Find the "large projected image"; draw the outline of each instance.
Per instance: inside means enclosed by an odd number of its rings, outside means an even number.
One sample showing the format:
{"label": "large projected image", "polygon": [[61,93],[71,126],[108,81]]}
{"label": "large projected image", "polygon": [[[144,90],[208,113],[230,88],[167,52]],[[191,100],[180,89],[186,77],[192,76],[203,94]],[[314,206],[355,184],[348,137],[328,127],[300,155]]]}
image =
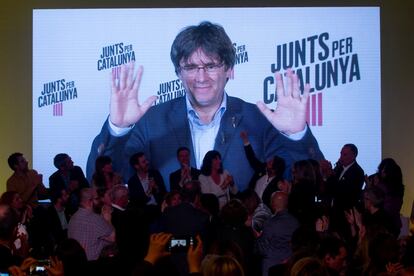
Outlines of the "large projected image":
{"label": "large projected image", "polygon": [[[188,146],[192,151],[192,166],[200,166],[200,149],[215,148],[222,154],[225,168],[231,173],[240,189],[245,189],[252,172],[244,155],[240,131],[247,131],[253,147],[262,161],[274,153],[279,153],[290,162],[301,157],[321,158],[317,146],[312,139],[313,134],[326,160],[337,162],[342,144],[353,143],[359,147],[358,162],[368,174],[373,173],[381,159],[380,38],[379,7],[343,7],[339,8],[241,8],[133,9],[39,10],[33,11],[33,166],[47,178],[54,172],[53,157],[58,153],[65,152],[86,171],[89,156],[88,175],[92,172],[94,158],[101,154],[110,154],[114,161],[114,167],[129,178],[128,163],[125,152],[143,150],[168,183],[168,175],[179,167],[175,152],[179,146]],[[170,59],[171,45],[179,32],[189,25],[197,25],[205,20],[222,25],[232,42],[236,57],[234,70],[228,70],[228,82],[224,83],[228,101],[216,139],[209,145],[204,144],[193,147],[196,140],[188,123],[185,100],[187,84],[183,82]],[[298,77],[301,92],[309,82],[310,94],[306,110],[307,132],[301,134],[307,142],[297,143],[276,132],[262,139],[262,135],[270,124],[255,106],[249,105],[240,114],[234,112],[233,97],[255,104],[260,101],[275,110],[277,103],[275,74],[281,73],[286,84],[290,83],[290,68]],[[125,81],[130,84],[141,71],[142,71],[137,97],[140,103],[155,95],[157,99],[146,115],[148,119],[121,129],[107,125],[110,112],[111,89]],[[209,70],[206,66],[195,68],[196,74]],[[177,102],[181,102],[182,112],[175,112]],[[267,144],[275,149],[266,151]],[[280,151],[280,145],[289,150]]]}

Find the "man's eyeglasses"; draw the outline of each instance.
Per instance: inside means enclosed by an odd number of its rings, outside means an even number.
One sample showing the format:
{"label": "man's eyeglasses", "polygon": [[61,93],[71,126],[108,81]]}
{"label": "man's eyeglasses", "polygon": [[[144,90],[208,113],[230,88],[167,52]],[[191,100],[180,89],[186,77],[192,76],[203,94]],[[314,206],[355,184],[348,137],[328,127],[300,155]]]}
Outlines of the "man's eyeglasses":
{"label": "man's eyeglasses", "polygon": [[212,64],[207,64],[203,66],[195,65],[187,65],[180,67],[180,70],[184,73],[188,75],[193,75],[197,73],[199,69],[203,69],[206,73],[212,74],[213,73],[217,73],[224,64],[224,63],[217,64],[211,63]]}

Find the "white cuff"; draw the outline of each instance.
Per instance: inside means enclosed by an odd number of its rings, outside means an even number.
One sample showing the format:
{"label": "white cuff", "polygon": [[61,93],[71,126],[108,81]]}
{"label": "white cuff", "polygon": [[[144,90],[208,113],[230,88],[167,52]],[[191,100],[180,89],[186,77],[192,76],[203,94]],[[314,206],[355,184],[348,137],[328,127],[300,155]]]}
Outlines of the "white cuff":
{"label": "white cuff", "polygon": [[120,137],[126,135],[134,126],[135,125],[128,126],[130,127],[122,128],[118,127],[113,124],[108,117],[108,128],[111,135],[116,137]]}
{"label": "white cuff", "polygon": [[297,141],[301,140],[305,135],[306,131],[307,131],[308,127],[306,124],[305,127],[302,131],[289,135],[285,134],[286,133],[281,132],[284,136],[290,139],[290,140]]}

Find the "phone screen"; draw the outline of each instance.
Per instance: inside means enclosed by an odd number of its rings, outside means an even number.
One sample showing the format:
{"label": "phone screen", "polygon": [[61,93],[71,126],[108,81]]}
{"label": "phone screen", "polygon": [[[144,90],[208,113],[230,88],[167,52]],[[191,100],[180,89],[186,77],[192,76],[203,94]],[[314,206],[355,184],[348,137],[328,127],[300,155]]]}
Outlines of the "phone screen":
{"label": "phone screen", "polygon": [[169,243],[169,250],[172,251],[187,251],[189,246],[193,244],[193,238],[191,237],[172,237]]}

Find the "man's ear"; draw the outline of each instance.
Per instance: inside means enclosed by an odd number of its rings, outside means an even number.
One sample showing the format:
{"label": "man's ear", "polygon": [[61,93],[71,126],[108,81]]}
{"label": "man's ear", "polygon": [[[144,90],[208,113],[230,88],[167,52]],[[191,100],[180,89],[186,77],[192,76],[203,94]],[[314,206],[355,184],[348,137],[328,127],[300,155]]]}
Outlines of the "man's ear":
{"label": "man's ear", "polygon": [[233,68],[229,68],[226,73],[227,77],[227,83],[230,79],[234,79],[234,66]]}

